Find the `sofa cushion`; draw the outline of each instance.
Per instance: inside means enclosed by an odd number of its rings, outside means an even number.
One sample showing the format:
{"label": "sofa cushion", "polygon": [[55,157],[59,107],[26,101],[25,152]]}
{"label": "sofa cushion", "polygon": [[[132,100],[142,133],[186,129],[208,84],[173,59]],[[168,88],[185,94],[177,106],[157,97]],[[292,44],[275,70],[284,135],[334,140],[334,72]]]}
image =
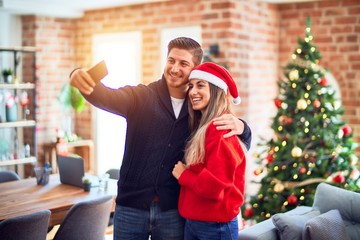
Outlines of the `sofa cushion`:
{"label": "sofa cushion", "polygon": [[277,238],[277,234],[276,229],[274,225],[270,219],[263,221],[251,226],[244,229],[239,232],[239,240],[276,240]]}
{"label": "sofa cushion", "polygon": [[326,239],[329,240],[336,240],[340,239],[344,240],[348,240],[350,239],[346,232],[345,225],[338,210],[334,209],[336,210],[331,210],[325,213],[311,219],[306,222],[303,233],[303,239],[312,240]]}
{"label": "sofa cushion", "polygon": [[[278,238],[278,233],[272,221],[272,219],[268,219],[266,220],[244,229],[239,232],[239,240],[277,240]],[[310,212],[308,211],[312,211],[312,207],[306,206],[301,206],[284,213],[285,214],[304,214]]]}
{"label": "sofa cushion", "polygon": [[280,237],[280,239],[293,240],[301,240],[302,238],[302,234],[305,223],[310,219],[320,215],[320,211],[316,210],[312,210],[312,211],[302,214],[286,214],[282,213],[276,214],[272,217],[272,220],[275,226],[279,233]]}
{"label": "sofa cushion", "polygon": [[316,190],[313,207],[319,209],[321,213],[324,213],[334,209],[338,209],[346,227],[346,230],[351,239],[360,239],[360,206],[360,193],[358,193],[339,188],[326,183],[320,183]]}
{"label": "sofa cushion", "polygon": [[360,222],[360,208],[357,206],[360,206],[360,193],[358,193],[343,189],[324,183],[320,183],[316,190],[313,207],[317,208],[322,213],[324,213],[334,209],[338,209],[341,215],[344,220],[351,220],[356,222]]}

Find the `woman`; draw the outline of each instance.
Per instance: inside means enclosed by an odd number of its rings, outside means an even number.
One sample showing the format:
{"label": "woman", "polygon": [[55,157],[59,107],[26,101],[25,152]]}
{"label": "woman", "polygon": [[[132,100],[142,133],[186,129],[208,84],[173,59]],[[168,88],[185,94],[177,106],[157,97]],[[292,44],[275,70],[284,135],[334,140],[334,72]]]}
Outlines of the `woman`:
{"label": "woman", "polygon": [[226,138],[222,136],[229,130],[219,131],[213,124],[213,119],[227,113],[232,113],[228,93],[234,98],[234,103],[239,105],[240,101],[235,83],[230,74],[225,68],[210,62],[206,62],[194,68],[189,76],[189,90],[188,95],[191,106],[189,104],[190,124],[192,131],[191,138],[186,146],[185,159],[185,164],[179,161],[175,166],[172,173],[178,180],[181,186],[179,201],[179,212],[186,220],[184,240],[195,239],[238,239],[238,226],[237,217],[244,199],[244,185],[246,160],[243,148],[237,136]]}

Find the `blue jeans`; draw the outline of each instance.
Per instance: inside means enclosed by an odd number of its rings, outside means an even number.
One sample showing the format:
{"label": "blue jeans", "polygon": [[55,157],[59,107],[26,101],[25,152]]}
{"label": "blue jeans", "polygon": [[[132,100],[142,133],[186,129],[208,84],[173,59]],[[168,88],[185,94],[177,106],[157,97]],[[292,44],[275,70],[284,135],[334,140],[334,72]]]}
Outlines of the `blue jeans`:
{"label": "blue jeans", "polygon": [[177,209],[162,212],[158,203],[152,203],[149,210],[143,210],[116,205],[114,215],[114,240],[148,240],[150,235],[152,240],[183,240],[184,226],[185,221],[179,214]]}
{"label": "blue jeans", "polygon": [[238,222],[237,217],[231,221],[226,223],[212,222],[195,221],[187,219],[185,224],[184,239],[185,240],[238,240]]}

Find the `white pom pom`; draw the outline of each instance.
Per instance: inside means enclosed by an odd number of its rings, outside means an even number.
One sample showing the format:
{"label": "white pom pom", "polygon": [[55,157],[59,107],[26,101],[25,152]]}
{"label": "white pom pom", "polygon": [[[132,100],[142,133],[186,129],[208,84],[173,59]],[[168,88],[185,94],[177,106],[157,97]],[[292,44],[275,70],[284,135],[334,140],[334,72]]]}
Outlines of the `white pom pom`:
{"label": "white pom pom", "polygon": [[241,98],[239,97],[235,98],[234,97],[233,102],[236,106],[237,105],[241,103]]}

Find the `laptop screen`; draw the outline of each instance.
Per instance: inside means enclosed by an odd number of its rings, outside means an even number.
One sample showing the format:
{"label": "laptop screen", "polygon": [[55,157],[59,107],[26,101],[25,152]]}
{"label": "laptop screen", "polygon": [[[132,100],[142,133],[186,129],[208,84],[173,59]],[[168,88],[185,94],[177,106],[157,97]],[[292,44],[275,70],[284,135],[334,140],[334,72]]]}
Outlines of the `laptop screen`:
{"label": "laptop screen", "polygon": [[85,174],[84,165],[84,159],[77,155],[58,155],[57,158],[58,162],[59,174],[61,183],[81,187],[83,186],[82,182],[82,178]]}

